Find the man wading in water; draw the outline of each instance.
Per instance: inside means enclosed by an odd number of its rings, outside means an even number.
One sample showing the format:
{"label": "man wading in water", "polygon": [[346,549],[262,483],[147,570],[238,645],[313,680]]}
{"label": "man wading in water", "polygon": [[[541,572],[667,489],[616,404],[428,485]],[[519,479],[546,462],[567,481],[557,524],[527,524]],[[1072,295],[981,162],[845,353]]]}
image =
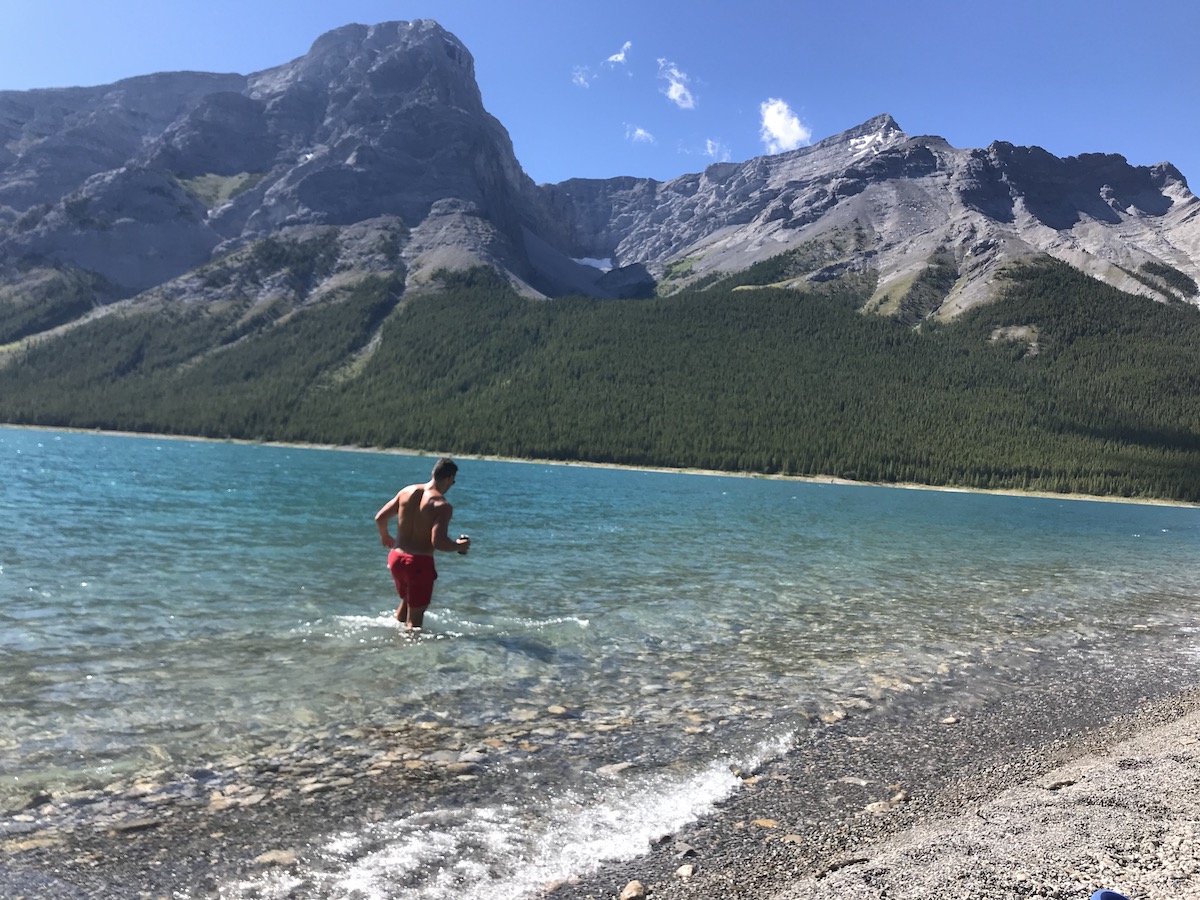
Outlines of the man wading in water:
{"label": "man wading in water", "polygon": [[[454,552],[464,555],[469,551],[470,539],[465,534],[456,540],[449,538],[448,531],[453,509],[444,496],[456,480],[457,464],[448,458],[442,458],[435,464],[430,482],[405,486],[374,516],[383,546],[389,548],[388,565],[401,601],[394,616],[411,630],[422,627],[424,613],[431,600],[434,582],[437,577],[433,556],[435,551]],[[394,539],[388,530],[391,517],[397,517],[397,535]]]}

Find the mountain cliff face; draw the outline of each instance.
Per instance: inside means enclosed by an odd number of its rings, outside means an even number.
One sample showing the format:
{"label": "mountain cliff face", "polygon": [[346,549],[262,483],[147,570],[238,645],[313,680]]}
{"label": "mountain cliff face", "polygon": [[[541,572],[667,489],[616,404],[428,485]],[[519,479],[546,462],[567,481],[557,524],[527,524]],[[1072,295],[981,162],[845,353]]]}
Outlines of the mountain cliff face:
{"label": "mountain cliff face", "polygon": [[[1146,272],[1173,272],[1175,284],[1200,280],[1200,202],[1173,166],[1134,167],[1118,156],[1092,154],[1061,160],[1042,150],[997,143],[985,149],[958,150],[937,137],[910,137],[886,114],[808,148],[740,163],[725,163],[663,183],[647,179],[574,180],[538,187],[521,171],[506,131],[483,107],[468,50],[436,22],[346,26],[320,37],[303,58],[250,76],[168,72],[94,88],[0,93],[0,298],[21,295],[23,284],[43,284],[49,273],[85,273],[95,284],[94,303],[144,294],[187,300],[214,300],[228,294],[230,279],[195,274],[236,268],[256,243],[268,239],[333,241],[334,260],[311,287],[313,292],[386,268],[405,270],[410,288],[421,286],[437,268],[494,267],[526,293],[550,296],[577,292],[610,298],[664,292],[806,245],[822,247],[824,262],[804,280],[825,280],[852,271],[878,274],[871,307],[886,314],[901,309],[916,278],[935,264],[950,274],[945,292],[919,314],[948,316],[991,297],[995,275],[1011,261],[1047,253],[1122,289],[1166,299],[1190,294]],[[611,260],[608,272],[577,260]]]}
{"label": "mountain cliff face", "polygon": [[996,143],[983,150],[958,150],[936,137],[909,137],[885,114],[808,148],[738,164],[723,164],[662,184],[646,180],[571,181],[541,188],[552,217],[565,221],[572,254],[642,263],[660,279],[686,259],[684,283],[710,274],[736,270],[800,245],[839,235],[856,234],[854,241],[835,240],[826,267],[806,278],[821,280],[849,271],[877,271],[880,277],[875,302],[881,308],[896,304],[934,257],[949,257],[957,276],[939,312],[948,316],[990,296],[993,276],[1008,262],[1047,253],[1127,291],[1163,295],[1133,274],[1148,262],[1168,265],[1196,278],[1200,273],[1200,203],[1173,166],[1131,167],[1121,156],[1089,155],[1063,160],[1042,150]]}
{"label": "mountain cliff face", "polygon": [[[168,75],[132,80],[106,88],[0,94],[0,224],[0,252],[8,262],[47,260],[99,272],[125,297],[149,289],[247,243],[291,227],[348,225],[382,217],[399,218],[413,228],[430,266],[485,263],[533,283],[539,279],[524,250],[523,209],[534,187],[516,162],[507,133],[483,108],[468,50],[432,21],[368,26],[348,26],[325,35],[299,60],[250,76]],[[420,240],[420,230],[437,205],[438,231],[470,219],[476,224],[461,241]]]}

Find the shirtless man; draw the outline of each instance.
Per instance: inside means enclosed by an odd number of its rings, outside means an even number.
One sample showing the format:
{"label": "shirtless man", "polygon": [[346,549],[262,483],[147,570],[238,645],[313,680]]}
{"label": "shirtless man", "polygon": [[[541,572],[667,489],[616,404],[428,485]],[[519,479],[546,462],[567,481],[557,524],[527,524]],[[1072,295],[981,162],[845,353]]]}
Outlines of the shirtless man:
{"label": "shirtless man", "polygon": [[[435,551],[456,552],[465,556],[471,541],[465,534],[456,540],[449,537],[448,531],[453,509],[444,496],[456,480],[457,464],[448,458],[441,458],[434,467],[431,480],[427,483],[407,485],[374,516],[383,546],[389,548],[388,565],[401,601],[394,616],[410,630],[422,627],[424,613],[431,600],[434,582],[437,577],[433,556]],[[388,530],[391,517],[397,517],[397,535],[394,539]]]}

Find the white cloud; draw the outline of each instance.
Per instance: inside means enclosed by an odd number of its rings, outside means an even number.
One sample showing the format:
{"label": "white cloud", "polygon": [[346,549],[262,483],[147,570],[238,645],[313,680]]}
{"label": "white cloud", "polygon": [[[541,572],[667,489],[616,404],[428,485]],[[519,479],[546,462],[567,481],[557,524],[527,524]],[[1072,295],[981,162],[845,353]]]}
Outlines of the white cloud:
{"label": "white cloud", "polygon": [[626,139],[634,143],[655,143],[655,139],[653,135],[644,129],[638,126],[626,124]]}
{"label": "white cloud", "polygon": [[768,154],[774,154],[791,150],[807,145],[811,142],[812,133],[791,110],[788,104],[782,99],[771,98],[761,104],[761,138]]}
{"label": "white cloud", "polygon": [[728,162],[731,158],[731,150],[719,140],[707,139],[705,143],[704,155],[718,162]]}
{"label": "white cloud", "polygon": [[626,62],[626,56],[628,52],[632,47],[632,41],[626,41],[619,52],[608,57],[606,62],[612,64],[622,64]]}
{"label": "white cloud", "polygon": [[[576,65],[572,71],[572,83],[582,88],[588,88],[600,77],[600,73],[586,65]],[[632,41],[626,41],[618,52],[608,57],[602,65],[622,65],[626,63],[627,54],[632,48]]]}
{"label": "white cloud", "polygon": [[681,109],[689,110],[695,108],[696,100],[689,87],[689,77],[673,63],[661,57],[658,61],[660,78],[668,83],[664,91],[668,98]]}

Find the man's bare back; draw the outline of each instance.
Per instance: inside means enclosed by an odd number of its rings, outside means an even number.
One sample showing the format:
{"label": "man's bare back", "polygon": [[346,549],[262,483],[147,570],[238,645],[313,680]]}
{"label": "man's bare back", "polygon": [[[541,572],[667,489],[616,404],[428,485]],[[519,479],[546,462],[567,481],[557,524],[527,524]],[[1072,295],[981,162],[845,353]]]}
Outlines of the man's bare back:
{"label": "man's bare back", "polygon": [[426,484],[413,484],[402,489],[393,500],[397,513],[397,535],[392,545],[405,552],[422,555],[432,555],[434,551],[434,527],[442,511],[452,511],[451,507],[440,492]]}

